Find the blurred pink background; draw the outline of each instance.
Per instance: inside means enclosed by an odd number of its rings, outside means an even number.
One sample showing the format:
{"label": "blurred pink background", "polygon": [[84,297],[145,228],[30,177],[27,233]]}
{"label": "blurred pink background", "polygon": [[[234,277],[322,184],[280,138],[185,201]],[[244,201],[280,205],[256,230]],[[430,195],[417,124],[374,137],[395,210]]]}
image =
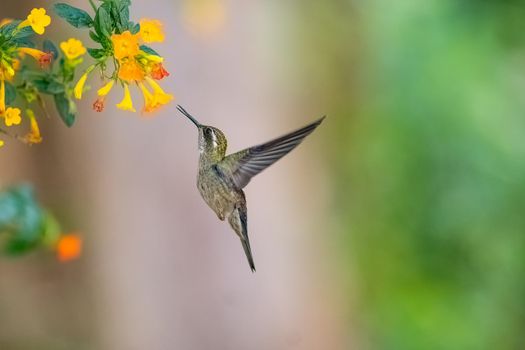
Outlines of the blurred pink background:
{"label": "blurred pink background", "polygon": [[[56,117],[42,123],[45,140],[42,146],[28,147],[12,143],[0,155],[1,187],[24,181],[34,182],[41,201],[55,212],[68,229],[82,231],[86,248],[82,260],[63,266],[43,254],[0,262],[0,349],[105,349],[109,350],[230,349],[341,349],[347,347],[350,335],[344,321],[349,318],[338,306],[343,293],[334,268],[338,263],[330,213],[323,145],[330,119],[291,154],[252,181],[247,188],[250,234],[257,272],[252,275],[239,242],[227,223],[220,222],[200,197],[195,185],[198,158],[196,129],[170,105],[151,119],[119,111],[113,106],[122,96],[114,92],[103,115],[90,110],[92,101],[84,99],[78,123],[68,131]],[[164,22],[167,42],[154,48],[164,55],[171,75],[163,85],[201,122],[221,128],[229,139],[230,152],[268,140],[304,125],[329,111],[309,93],[308,87],[294,84],[294,66],[301,56],[293,38],[292,7],[278,2],[205,0],[167,1],[133,1],[132,18],[155,17]],[[23,17],[38,2],[3,0],[0,8],[3,16]],[[55,17],[50,34],[59,42],[72,36],[70,27]],[[88,1],[71,1],[73,5],[89,10]],[[50,8],[52,2],[39,1],[39,5]],[[87,31],[80,37],[88,43]],[[98,81],[90,81],[94,90]]]}

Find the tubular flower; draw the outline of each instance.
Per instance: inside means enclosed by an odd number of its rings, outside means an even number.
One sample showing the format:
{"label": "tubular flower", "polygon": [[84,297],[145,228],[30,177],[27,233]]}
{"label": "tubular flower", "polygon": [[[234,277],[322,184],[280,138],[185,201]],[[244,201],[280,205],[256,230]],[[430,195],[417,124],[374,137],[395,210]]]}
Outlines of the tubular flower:
{"label": "tubular flower", "polygon": [[16,108],[13,108],[9,107],[5,112],[3,118],[4,116],[5,125],[9,127],[13,125],[19,125],[21,122],[21,113],[20,109]]}
{"label": "tubular flower", "polygon": [[143,83],[139,83],[139,86],[143,94],[145,103],[144,107],[143,112],[148,113],[154,112],[161,107],[167,104],[172,100],[173,100],[173,96],[164,92],[160,86],[152,79],[147,77],[146,80],[153,89],[153,94]]}
{"label": "tubular flower", "polygon": [[151,72],[150,74],[153,79],[157,80],[161,80],[164,78],[169,76],[170,74],[164,67],[162,63],[155,63],[149,68],[151,68]]}
{"label": "tubular flower", "polygon": [[[12,64],[12,68],[13,66],[14,71],[16,71],[20,70],[21,66],[20,60],[16,59],[13,59]],[[14,74],[13,75],[14,77]]]}
{"label": "tubular flower", "polygon": [[17,64],[17,60],[11,59],[11,63],[7,59],[2,62],[1,67],[2,72],[0,74],[4,76],[6,80],[10,81],[14,78],[15,74],[15,67]]}
{"label": "tubular flower", "polygon": [[143,83],[139,83],[139,87],[141,90],[143,95],[144,101],[144,105],[143,112],[151,112],[155,111],[158,107],[158,105],[155,101],[153,97],[153,95]]}
{"label": "tubular flower", "polygon": [[112,34],[111,38],[113,45],[114,51],[114,55],[116,59],[121,60],[128,57],[133,57],[139,53],[139,38],[137,34],[133,35],[130,31],[126,31],[121,34]]}
{"label": "tubular flower", "polygon": [[87,80],[89,73],[87,72],[83,74],[77,83],[74,88],[74,95],[76,99],[81,99],[83,94],[85,84]]}
{"label": "tubular flower", "polygon": [[142,19],[140,22],[140,36],[145,43],[164,42],[165,36],[162,27],[163,26],[161,22],[157,20],[146,19]]}
{"label": "tubular flower", "polygon": [[139,56],[138,57],[141,62],[145,65],[152,65],[156,63],[162,63],[164,60],[164,58],[160,56],[156,55],[148,54],[143,51],[141,51]]}
{"label": "tubular flower", "polygon": [[134,108],[128,84],[124,84],[124,97],[122,101],[118,104],[117,103],[117,108],[126,111],[136,112],[135,108]]}
{"label": "tubular flower", "polygon": [[28,16],[26,20],[19,24],[18,28],[23,28],[29,26],[31,26],[34,32],[40,35],[44,34],[45,28],[51,24],[51,17],[46,14],[46,10],[43,8],[34,8]]}
{"label": "tubular flower", "polygon": [[97,112],[101,112],[104,110],[105,106],[105,98],[109,93],[113,87],[115,82],[115,80],[110,80],[109,82],[99,89],[97,93],[99,97],[94,103],[93,105],[93,109]]}
{"label": "tubular flower", "polygon": [[97,93],[100,97],[108,95],[112,88],[113,88],[115,81],[116,80],[111,80],[101,88],[100,88]]}
{"label": "tubular flower", "polygon": [[89,75],[93,70],[96,66],[97,65],[93,65],[88,67],[77,83],[74,88],[74,95],[76,99],[81,99],[83,94],[85,84]]}
{"label": "tubular flower", "polygon": [[173,95],[165,93],[165,91],[152,79],[146,76],[146,80],[151,87],[153,88],[154,94],[153,96],[155,100],[158,105],[165,105],[169,103],[169,102],[173,100]]}
{"label": "tubular flower", "polygon": [[61,237],[58,242],[56,247],[57,259],[61,262],[66,262],[74,260],[80,257],[82,252],[82,239],[78,235],[74,234],[69,234]]}
{"label": "tubular flower", "polygon": [[73,38],[71,38],[67,41],[65,41],[60,44],[60,47],[66,56],[69,60],[73,60],[85,54],[87,51],[83,44],[80,40]]}
{"label": "tubular flower", "polygon": [[122,63],[119,70],[118,77],[123,80],[127,82],[139,81],[143,81],[145,77],[145,72],[142,66],[134,59],[128,60]]}
{"label": "tubular flower", "polygon": [[5,83],[4,79],[1,79],[0,84],[0,114],[1,116],[4,112],[6,108],[5,101]]}
{"label": "tubular flower", "polygon": [[24,47],[23,47],[19,49],[19,52],[25,54],[32,56],[35,60],[37,60],[41,68],[48,67],[52,61],[53,55],[52,53],[47,53],[36,49]]}
{"label": "tubular flower", "polygon": [[32,144],[36,144],[41,143],[43,139],[41,135],[40,130],[33,111],[29,108],[26,112],[30,119],[30,125],[31,129],[30,132],[22,139],[27,143]]}

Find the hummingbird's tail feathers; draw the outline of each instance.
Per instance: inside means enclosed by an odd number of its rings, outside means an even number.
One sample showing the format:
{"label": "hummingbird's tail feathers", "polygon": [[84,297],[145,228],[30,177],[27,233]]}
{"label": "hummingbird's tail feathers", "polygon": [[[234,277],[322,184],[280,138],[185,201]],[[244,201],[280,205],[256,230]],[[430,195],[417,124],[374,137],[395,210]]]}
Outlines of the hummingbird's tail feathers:
{"label": "hummingbird's tail feathers", "polygon": [[263,144],[252,147],[228,156],[224,160],[225,164],[232,170],[234,182],[238,189],[244,188],[254,176],[258,174],[290,152],[302,142],[306,136],[310,134],[321,124],[325,117],[323,117],[318,120],[302,128]]}
{"label": "hummingbird's tail feathers", "polygon": [[231,226],[240,238],[242,245],[252,272],[256,271],[252,253],[251,249],[248,235],[247,222],[247,208],[245,203],[240,202],[236,204],[234,211],[230,215],[228,219]]}
{"label": "hummingbird's tail feathers", "polygon": [[241,239],[241,242],[246,255],[252,272],[256,272],[256,269],[254,264],[253,257],[251,251],[249,240],[247,240]]}

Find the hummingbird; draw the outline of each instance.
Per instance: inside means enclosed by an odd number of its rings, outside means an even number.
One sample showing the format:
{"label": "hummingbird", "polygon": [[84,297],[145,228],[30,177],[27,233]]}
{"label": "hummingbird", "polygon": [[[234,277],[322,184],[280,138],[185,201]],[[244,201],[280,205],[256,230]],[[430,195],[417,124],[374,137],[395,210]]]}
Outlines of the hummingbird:
{"label": "hummingbird", "polygon": [[243,189],[251,179],[287,154],[300,144],[306,136],[310,134],[321,124],[325,116],[304,127],[268,142],[242,150],[226,156],[227,146],[227,139],[223,132],[217,128],[200,123],[179,104],[176,108],[191,121],[198,128],[198,148],[200,153],[197,180],[197,187],[202,197],[207,204],[215,213],[221,221],[228,219],[230,225],[240,239],[250,267],[252,272],[256,271],[248,235],[247,212],[246,198]]}

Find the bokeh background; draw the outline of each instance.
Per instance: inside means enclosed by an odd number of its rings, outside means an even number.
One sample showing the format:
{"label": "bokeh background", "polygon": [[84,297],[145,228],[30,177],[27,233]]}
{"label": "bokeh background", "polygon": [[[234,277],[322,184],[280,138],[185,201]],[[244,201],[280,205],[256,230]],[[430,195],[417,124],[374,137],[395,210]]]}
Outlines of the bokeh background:
{"label": "bokeh background", "polygon": [[[107,114],[95,114],[86,100],[78,123],[68,131],[56,117],[44,124],[45,144],[33,148],[10,142],[0,153],[0,186],[32,181],[42,202],[54,211],[65,227],[83,232],[85,251],[81,261],[61,265],[43,251],[19,259],[0,259],[0,350],[75,349],[130,350],[219,349],[524,349],[525,313],[525,3],[518,0],[376,0],[274,1],[208,0],[134,0],[133,17],[156,17],[164,21],[168,39],[158,50],[166,56],[170,92],[202,122],[221,128],[228,137],[231,151],[270,139],[327,113],[328,119],[302,146],[253,181],[247,188],[250,234],[258,271],[251,275],[237,237],[206,206],[196,190],[197,136],[193,126],[170,106],[149,121],[109,108]],[[3,17],[23,17],[34,6],[50,7],[51,1],[3,0],[0,9]],[[51,32],[58,41],[72,36],[65,23],[55,18]],[[89,10],[89,2],[77,0],[70,3]]]}

